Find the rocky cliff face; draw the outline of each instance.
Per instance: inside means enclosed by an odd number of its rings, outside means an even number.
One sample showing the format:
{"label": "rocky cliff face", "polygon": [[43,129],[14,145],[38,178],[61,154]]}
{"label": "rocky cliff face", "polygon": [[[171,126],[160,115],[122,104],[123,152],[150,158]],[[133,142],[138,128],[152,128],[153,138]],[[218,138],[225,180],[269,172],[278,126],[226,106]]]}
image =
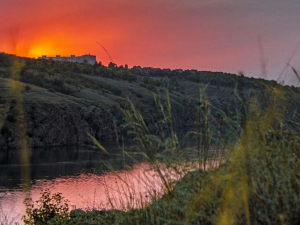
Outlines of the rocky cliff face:
{"label": "rocky cliff face", "polygon": [[[26,138],[31,147],[41,147],[62,146],[92,144],[91,140],[88,133],[100,141],[114,140],[116,129],[118,133],[126,136],[127,131],[124,127],[126,121],[123,115],[116,105],[110,107],[105,109],[92,105],[91,102],[78,98],[33,88],[30,93],[21,93],[24,97],[23,108],[25,115]],[[2,127],[0,135],[0,149],[18,148],[19,144],[18,142],[21,138],[18,129],[20,122],[16,110],[16,103],[14,98],[7,98],[6,107],[3,118]],[[175,129],[185,130],[185,126],[189,128],[193,126],[194,121],[188,109],[180,105],[174,104],[173,115],[177,122],[173,124]],[[150,132],[157,133],[161,127],[156,122],[161,119],[157,113],[154,105],[149,104],[146,108],[140,105],[136,108],[142,113]]]}
{"label": "rocky cliff face", "polygon": [[[26,104],[25,108],[26,116],[25,114],[26,122],[26,135],[32,147],[61,146],[68,145],[87,144],[92,142],[86,133],[89,133],[99,140],[112,138],[114,133],[113,120],[113,115],[109,111],[100,109],[94,106],[72,105],[65,107],[45,103],[41,104],[34,103],[32,104]],[[0,136],[0,144],[1,148],[16,148],[18,145],[19,135],[16,126],[17,121],[13,122],[6,121],[4,125],[5,129]]]}
{"label": "rocky cliff face", "polygon": [[[89,133],[99,140],[112,138],[114,134],[114,120],[116,119],[110,109],[102,109],[87,103],[81,99],[76,98],[33,88],[30,93],[21,93],[24,97],[23,108],[25,115],[25,119],[26,137],[32,147],[40,147],[59,146],[83,144],[89,144],[92,142],[86,133]],[[0,148],[18,148],[20,137],[20,132],[18,132],[18,126],[21,122],[16,111],[16,101],[13,96],[7,94],[5,104],[1,105],[2,120],[1,123],[2,127],[0,137]]]}
{"label": "rocky cliff face", "polygon": [[[23,135],[33,147],[42,147],[81,144],[92,144],[87,132],[99,140],[114,138],[116,126],[120,135],[128,139],[133,136],[126,136],[128,126],[123,114],[118,110],[118,106],[127,107],[129,98],[141,114],[151,134],[170,133],[170,120],[172,120],[171,129],[183,134],[198,128],[209,121],[209,132],[217,134],[221,128],[222,134],[227,130],[227,121],[233,121],[237,124],[241,122],[241,117],[246,119],[246,111],[244,105],[252,98],[256,98],[265,106],[270,99],[268,90],[284,90],[289,95],[288,99],[295,99],[291,103],[300,101],[299,88],[283,87],[274,81],[258,80],[241,76],[216,72],[198,71],[176,71],[136,67],[131,69],[120,67],[106,67],[102,65],[93,65],[20,58],[10,55],[0,54],[0,148],[18,148],[20,138],[19,125],[24,124]],[[290,104],[288,111],[298,121],[299,104]],[[23,66],[18,75],[12,72],[19,63]],[[24,112],[24,119],[20,118],[19,112]],[[210,130],[215,128],[219,129],[217,133]],[[172,105],[172,116],[168,111]]]}
{"label": "rocky cliff face", "polygon": [[112,137],[113,131],[113,115],[109,112],[98,108],[94,106],[70,105],[65,107],[58,106],[54,106],[50,104],[43,104],[43,106],[31,105],[26,107],[26,115],[27,133],[30,138],[31,145],[35,147],[51,146],[55,145],[60,146],[64,145],[85,144],[89,143],[90,141],[86,133],[89,133],[98,139],[108,138]]}

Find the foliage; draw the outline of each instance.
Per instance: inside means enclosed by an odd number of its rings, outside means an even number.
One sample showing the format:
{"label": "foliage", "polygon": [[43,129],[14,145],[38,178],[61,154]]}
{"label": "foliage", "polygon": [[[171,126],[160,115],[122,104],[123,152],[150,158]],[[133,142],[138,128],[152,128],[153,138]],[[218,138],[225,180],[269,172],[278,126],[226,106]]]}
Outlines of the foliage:
{"label": "foliage", "polygon": [[[265,85],[277,87],[280,85],[275,81],[271,81],[260,79],[249,78],[221,72],[215,72],[191,70],[175,70],[154,68],[148,67],[144,68],[136,66],[130,69],[128,67],[118,66],[116,64],[112,64],[107,67],[100,63],[93,65],[85,63],[76,63],[47,60],[37,60],[26,58],[22,58],[24,65],[21,76],[21,81],[57,91],[66,94],[70,94],[71,90],[66,87],[65,84],[74,84],[89,83],[89,87],[94,85],[86,81],[80,76],[82,74],[132,82],[138,82],[147,86],[150,90],[155,91],[153,87],[157,87],[161,86],[172,90],[173,88],[180,89],[180,82],[185,81],[189,81],[204,84],[208,84],[220,87],[224,87],[234,89],[237,82],[242,79],[244,82],[245,89],[264,89]],[[9,77],[9,71],[5,69],[12,67],[11,66],[16,57],[12,55],[4,54],[0,54],[0,68],[4,68],[0,72],[0,76],[5,77]],[[298,88],[293,87],[293,89],[298,90]],[[138,77],[144,77],[141,79]]]}
{"label": "foliage", "polygon": [[[299,169],[300,163],[300,137],[299,128],[289,124],[295,124],[295,120],[289,117],[288,108],[292,101],[293,96],[282,90],[271,89],[266,96],[268,104],[267,108],[254,98],[249,103],[247,112],[239,111],[241,126],[237,124],[232,124],[238,132],[231,132],[239,138],[234,142],[228,143],[224,149],[229,153],[224,164],[214,169],[198,169],[187,174],[172,188],[167,176],[160,173],[162,179],[166,180],[166,193],[161,199],[154,199],[152,204],[140,209],[132,210],[126,213],[115,214],[109,211],[96,214],[91,212],[83,213],[85,217],[90,215],[94,218],[102,218],[100,224],[110,223],[104,216],[113,215],[113,221],[119,224],[261,224],[299,224],[300,178]],[[124,112],[135,133],[140,148],[154,165],[158,165],[158,159],[170,166],[186,160],[193,162],[191,158],[185,158],[184,153],[179,147],[174,133],[170,138],[154,137],[150,134],[144,120],[132,103]],[[199,133],[193,132],[200,140],[199,157],[204,166],[208,161],[209,149],[214,146],[208,137],[211,131],[209,119],[199,126]],[[167,129],[171,129],[172,125],[170,105],[165,109],[158,100],[157,105],[163,116],[162,120],[169,124]],[[199,114],[210,119],[211,115],[208,109],[209,102],[200,99]],[[221,138],[219,147],[226,143]],[[228,120],[227,116],[223,113],[223,121]],[[156,167],[157,171],[161,171],[161,167]],[[83,217],[79,217],[70,221],[75,221]]]}
{"label": "foliage", "polygon": [[27,208],[26,211],[27,216],[24,216],[23,219],[24,224],[33,225],[56,224],[65,224],[68,219],[69,215],[68,210],[69,212],[68,201],[63,198],[60,193],[51,194],[49,190],[44,190],[46,191],[41,192],[41,196],[39,200],[36,201],[36,206],[32,199],[26,199],[24,202]]}
{"label": "foliage", "polygon": [[[153,197],[151,204],[145,204],[139,209],[130,209],[126,212],[115,210],[103,211],[73,212],[69,215],[68,206],[59,194],[52,195],[46,190],[35,207],[31,200],[27,202],[27,217],[23,220],[28,224],[161,224],[299,224],[300,176],[298,169],[300,165],[299,113],[298,88],[281,86],[276,82],[223,73],[191,70],[177,70],[134,67],[130,69],[112,64],[108,67],[98,64],[93,65],[41,60],[23,59],[25,63],[21,76],[21,81],[70,95],[73,90],[69,89],[69,85],[75,85],[77,90],[83,87],[112,94],[117,99],[119,108],[122,112],[126,121],[122,126],[126,128],[128,137],[134,137],[138,150],[132,155],[122,149],[125,156],[134,158],[135,155],[141,155],[152,164],[163,184],[164,194],[161,198]],[[148,104],[146,108],[118,96],[134,93],[135,99],[142,98],[141,103]],[[8,69],[13,56],[0,55],[0,66]],[[120,80],[133,89],[129,91],[110,84]],[[165,168],[173,170],[180,179],[176,182],[165,172]],[[179,134],[177,128],[181,129],[183,125],[192,124],[186,134]],[[101,77],[112,82],[95,83],[93,78]],[[145,98],[149,91],[153,93],[154,101]],[[167,87],[166,97],[156,94]],[[190,90],[193,83],[198,85],[199,91]],[[116,132],[118,145],[122,146],[118,141],[124,139]],[[133,88],[137,87],[144,91],[143,95]],[[186,142],[193,142],[192,147],[185,147]],[[178,90],[189,92],[182,97]],[[145,117],[143,113],[148,110],[151,117]],[[15,122],[14,118],[7,117],[9,123]],[[11,128],[3,126],[4,132]],[[94,137],[95,144],[101,146]],[[1,76],[6,77],[7,73],[3,72]],[[217,92],[216,98],[210,97]]]}

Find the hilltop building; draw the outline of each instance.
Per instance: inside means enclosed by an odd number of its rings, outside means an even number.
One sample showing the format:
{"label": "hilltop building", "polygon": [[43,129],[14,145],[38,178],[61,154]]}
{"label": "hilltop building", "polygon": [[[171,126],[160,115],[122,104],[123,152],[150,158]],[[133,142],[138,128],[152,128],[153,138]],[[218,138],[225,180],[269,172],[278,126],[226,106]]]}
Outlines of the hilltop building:
{"label": "hilltop building", "polygon": [[92,65],[96,63],[96,56],[88,54],[89,55],[85,55],[79,56],[72,55],[69,57],[62,57],[59,55],[54,56],[56,57],[47,57],[47,55],[43,55],[42,57],[38,57],[38,59],[44,59],[58,61],[73,62],[82,63],[86,61],[87,63],[92,64]]}

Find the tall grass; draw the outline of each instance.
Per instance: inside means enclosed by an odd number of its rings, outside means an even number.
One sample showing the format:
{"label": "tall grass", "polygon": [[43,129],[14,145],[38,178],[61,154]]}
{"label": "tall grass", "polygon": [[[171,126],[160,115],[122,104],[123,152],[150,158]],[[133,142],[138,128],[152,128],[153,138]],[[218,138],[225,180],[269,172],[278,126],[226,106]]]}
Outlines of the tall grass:
{"label": "tall grass", "polygon": [[15,223],[17,215],[12,216],[13,212],[14,211],[7,212],[7,210],[4,210],[2,205],[1,204],[0,202],[0,225],[17,225],[20,223],[16,222]]}
{"label": "tall grass", "polygon": [[[129,192],[123,199],[119,199],[122,207],[117,206],[109,192],[108,185],[106,194],[113,210],[107,211],[95,211],[96,202],[88,212],[76,211],[67,214],[68,205],[61,205],[61,195],[55,195],[51,196],[49,192],[45,191],[37,209],[34,203],[30,204],[24,221],[28,224],[84,224],[88,223],[101,224],[245,224],[300,224],[300,218],[300,161],[299,110],[298,95],[291,90],[280,86],[272,87],[266,86],[261,95],[248,97],[243,85],[243,79],[238,80],[231,103],[236,107],[234,113],[230,114],[212,104],[205,92],[207,86],[200,88],[198,104],[191,114],[195,119],[195,126],[183,136],[179,135],[176,131],[176,119],[173,114],[172,99],[168,90],[165,97],[154,95],[154,101],[159,119],[155,122],[159,130],[158,134],[151,131],[146,120],[131,101],[124,107],[119,106],[126,119],[129,134],[134,136],[137,146],[137,152],[133,153],[127,152],[122,141],[124,137],[119,135],[115,126],[118,145],[122,151],[124,158],[128,157],[138,162],[136,155],[143,156],[150,166],[151,173],[145,173],[143,177],[138,175],[137,179],[149,188],[150,201],[131,192],[130,180],[125,180],[111,166],[107,165],[113,175],[119,178],[126,185],[118,187],[119,192]],[[29,165],[29,153],[26,135],[23,102],[19,80],[22,64],[17,61],[12,68],[11,74],[15,77],[10,88],[16,96],[16,107],[18,111],[18,129],[22,154],[21,162]],[[25,189],[29,189],[30,171],[26,170],[22,173]],[[150,189],[150,182],[156,182],[161,181],[161,192],[157,193]],[[90,136],[95,145],[107,154],[110,153],[94,137]],[[195,144],[189,147],[185,147],[184,142],[191,141]],[[54,210],[47,211],[49,207]],[[139,204],[134,200],[140,200]],[[157,175],[157,179],[152,178]]]}
{"label": "tall grass", "polygon": [[[246,98],[240,95],[244,91],[237,86],[236,97],[242,110],[234,118],[230,118],[226,113],[210,104],[203,94],[204,90],[200,90],[199,108],[197,108],[196,129],[188,133],[183,139],[193,135],[196,139],[196,148],[183,148],[173,127],[175,121],[173,120],[171,102],[167,91],[166,106],[159,100],[158,96],[154,96],[155,103],[161,118],[157,123],[161,130],[160,134],[155,136],[149,130],[143,117],[130,101],[127,108],[121,108],[136,139],[139,152],[151,163],[153,169],[161,180],[164,190],[164,195],[160,198],[154,197],[151,203],[140,204],[140,209],[127,208],[127,212],[115,210],[104,213],[95,211],[73,215],[68,222],[75,225],[79,221],[95,221],[99,224],[107,224],[111,223],[122,224],[298,224],[299,220],[300,181],[299,166],[300,146],[299,129],[297,120],[299,113],[295,110],[291,118],[291,107],[295,106],[295,93],[283,88],[273,89],[267,86],[266,93],[263,97],[254,97],[246,102]],[[217,110],[222,117],[218,119],[213,118],[212,110]],[[127,157],[135,157],[123,149],[123,154]],[[93,139],[100,149],[108,153],[97,141]],[[236,135],[229,141],[225,140],[229,135]],[[174,178],[182,178],[173,184]],[[208,166],[210,162],[214,162],[213,167]],[[170,176],[171,171],[178,176]],[[226,126],[225,134],[222,126]],[[268,104],[262,106],[262,102]]]}
{"label": "tall grass", "polygon": [[[153,199],[152,203],[146,205],[141,209],[133,209],[126,213],[117,212],[118,216],[112,216],[113,220],[121,224],[298,224],[300,220],[299,214],[300,186],[299,162],[300,150],[299,125],[299,114],[297,110],[296,94],[290,90],[282,87],[266,87],[264,95],[247,99],[243,96],[245,91],[237,84],[235,95],[241,107],[235,118],[230,118],[226,113],[210,104],[200,91],[200,95],[196,130],[187,133],[196,137],[197,148],[181,148],[176,134],[173,129],[172,110],[170,100],[167,96],[167,106],[165,106],[155,97],[156,105],[162,117],[158,123],[161,130],[160,136],[154,136],[150,133],[142,116],[130,101],[128,109],[122,109],[135,135],[140,150],[151,163],[162,181],[165,188],[165,195],[159,199]],[[185,172],[183,178],[174,184],[167,174],[162,171],[165,166],[182,175],[183,170]],[[212,110],[217,110],[223,117],[217,121],[213,117]],[[212,160],[218,162],[216,167],[207,168],[208,162]],[[223,134],[222,126],[232,130],[232,132]],[[231,142],[223,139],[229,135],[235,135]],[[220,155],[210,154],[216,147]],[[187,167],[192,163],[193,167]],[[168,128],[172,131],[167,133]]]}

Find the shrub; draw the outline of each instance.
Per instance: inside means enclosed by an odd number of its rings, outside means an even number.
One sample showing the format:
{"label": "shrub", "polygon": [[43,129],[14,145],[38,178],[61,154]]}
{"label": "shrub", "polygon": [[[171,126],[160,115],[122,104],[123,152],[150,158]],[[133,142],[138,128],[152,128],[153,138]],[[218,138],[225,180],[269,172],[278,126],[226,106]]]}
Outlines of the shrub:
{"label": "shrub", "polygon": [[26,92],[30,92],[28,91],[32,89],[31,88],[29,85],[25,85],[25,88]]}
{"label": "shrub", "polygon": [[111,89],[111,90],[114,95],[121,96],[122,95],[122,91],[118,89]]}
{"label": "shrub", "polygon": [[1,129],[1,134],[4,135],[11,135],[12,132],[11,131],[7,126],[8,125],[4,124]]}
{"label": "shrub", "polygon": [[7,100],[1,97],[0,98],[0,104],[4,104],[8,101]]}
{"label": "shrub", "polygon": [[138,93],[136,93],[136,95],[138,98],[142,98],[144,96],[142,94]]}
{"label": "shrub", "polygon": [[32,199],[29,198],[24,201],[24,203],[26,206],[26,216],[22,217],[24,224],[29,225],[33,225],[56,224],[66,224],[66,222],[69,217],[68,210],[69,212],[68,201],[63,198],[60,193],[51,194],[48,189],[40,193],[43,194],[37,202],[36,200],[36,206]]}
{"label": "shrub", "polygon": [[13,123],[17,121],[17,115],[16,117],[15,113],[9,113],[6,119],[8,119],[6,120]]}

